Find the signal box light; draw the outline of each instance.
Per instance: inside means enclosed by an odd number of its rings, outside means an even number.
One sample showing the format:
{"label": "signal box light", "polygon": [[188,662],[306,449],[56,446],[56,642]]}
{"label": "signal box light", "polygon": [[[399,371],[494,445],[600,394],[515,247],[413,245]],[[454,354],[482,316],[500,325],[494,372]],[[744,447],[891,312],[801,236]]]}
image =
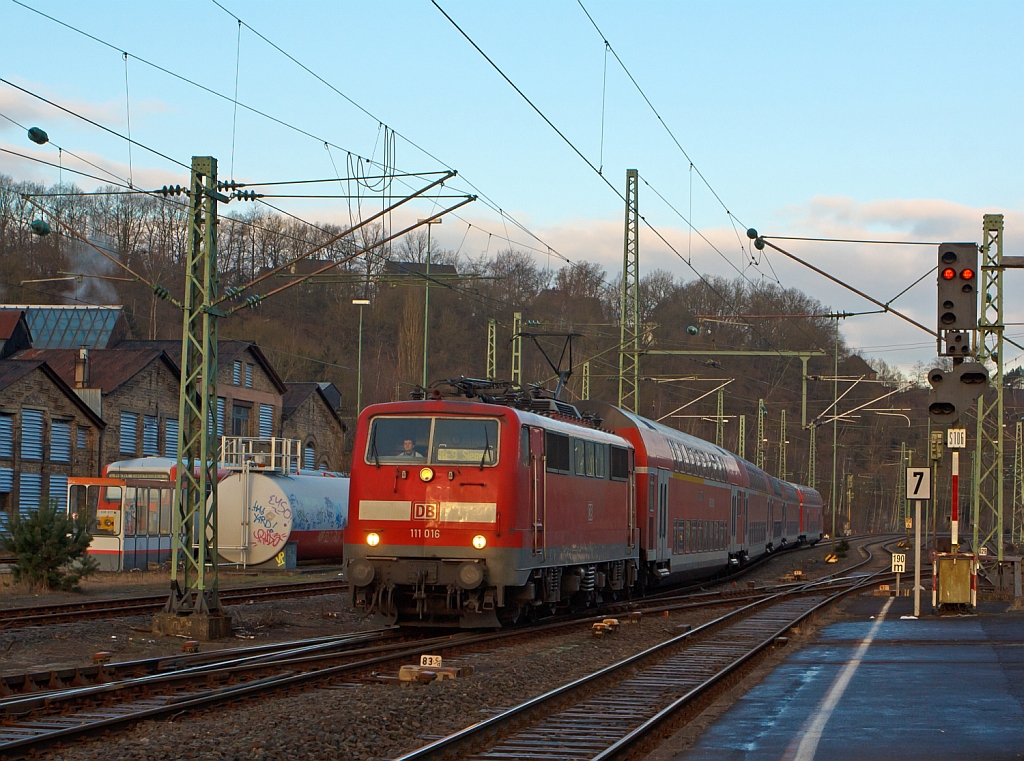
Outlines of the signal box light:
{"label": "signal box light", "polygon": [[974,270],[968,268],[963,270],[960,274],[961,279],[966,280],[970,280],[974,278],[975,274]]}
{"label": "signal box light", "polygon": [[948,267],[943,269],[941,273],[941,277],[945,280],[953,280],[956,276],[956,272],[952,267]]}

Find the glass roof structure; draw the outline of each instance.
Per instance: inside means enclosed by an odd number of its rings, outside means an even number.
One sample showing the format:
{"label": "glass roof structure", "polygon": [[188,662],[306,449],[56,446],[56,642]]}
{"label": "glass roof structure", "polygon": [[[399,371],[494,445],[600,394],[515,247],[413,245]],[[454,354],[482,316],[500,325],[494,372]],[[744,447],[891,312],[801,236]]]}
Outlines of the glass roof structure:
{"label": "glass roof structure", "polygon": [[107,349],[118,320],[122,314],[122,306],[56,306],[42,305],[13,306],[3,305],[4,310],[24,310],[31,335],[33,349],[74,349],[82,347],[93,349]]}

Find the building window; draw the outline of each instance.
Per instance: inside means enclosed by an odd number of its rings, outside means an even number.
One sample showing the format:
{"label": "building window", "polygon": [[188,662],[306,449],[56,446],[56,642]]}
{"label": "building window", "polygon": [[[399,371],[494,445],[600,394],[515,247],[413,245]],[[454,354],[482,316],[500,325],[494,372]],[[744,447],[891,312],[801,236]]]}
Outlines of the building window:
{"label": "building window", "polygon": [[51,426],[50,459],[52,462],[71,463],[71,423],[62,421],[52,421]]}
{"label": "building window", "polygon": [[303,457],[303,469],[310,470],[316,470],[315,457],[315,447],[312,443],[305,445]]}
{"label": "building window", "polygon": [[0,458],[13,459],[14,453],[14,417],[11,415],[0,415]]}
{"label": "building window", "polygon": [[49,500],[56,503],[59,510],[66,510],[67,504],[68,476],[64,475],[51,475],[49,478]]}
{"label": "building window", "polygon": [[236,360],[233,364],[233,372],[232,379],[233,385],[238,386],[241,382],[241,369],[242,363]]}
{"label": "building window", "polygon": [[22,517],[27,517],[30,510],[36,510],[40,507],[40,503],[42,495],[42,476],[39,474],[25,473],[21,473],[19,479],[19,512]]}
{"label": "building window", "polygon": [[43,454],[43,441],[44,413],[39,410],[22,409],[22,433],[21,458],[28,460],[42,460]]}
{"label": "building window", "polygon": [[77,448],[83,450],[87,448],[87,430],[83,427],[77,427]]}
{"label": "building window", "polygon": [[217,397],[217,404],[216,427],[216,435],[219,437],[224,435],[224,415],[226,399],[222,397]]}
{"label": "building window", "polygon": [[247,363],[245,371],[245,388],[253,388],[253,365]]}
{"label": "building window", "polygon": [[165,456],[176,459],[178,451],[179,428],[177,419],[169,418],[165,420]]}
{"label": "building window", "polygon": [[144,416],[143,423],[143,456],[159,456],[159,439],[158,418],[155,416]]}
{"label": "building window", "polygon": [[273,405],[260,404],[259,411],[259,435],[263,438],[269,438],[273,437]]}
{"label": "building window", "polygon": [[120,428],[119,451],[122,454],[126,454],[134,456],[137,454],[137,443],[138,413],[122,412],[120,416]]}
{"label": "building window", "polygon": [[236,436],[245,437],[250,436],[250,424],[251,408],[246,406],[234,405],[232,409],[232,435]]}

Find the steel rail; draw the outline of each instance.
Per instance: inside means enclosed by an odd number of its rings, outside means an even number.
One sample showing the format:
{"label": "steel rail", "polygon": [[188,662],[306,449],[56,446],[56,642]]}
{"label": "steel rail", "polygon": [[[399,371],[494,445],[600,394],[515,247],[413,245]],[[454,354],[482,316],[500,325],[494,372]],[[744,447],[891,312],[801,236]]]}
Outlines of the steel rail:
{"label": "steel rail", "polygon": [[[166,603],[166,594],[145,596],[116,598],[40,606],[29,606],[13,608],[0,608],[0,630],[71,622],[80,620],[144,614],[162,609]],[[220,592],[222,602],[271,600],[283,597],[314,596],[339,593],[347,590],[347,583],[338,581],[316,581],[277,585],[267,585],[227,589]]]}
{"label": "steel rail", "polygon": [[[399,757],[395,761],[424,761],[428,759],[465,758],[466,753],[489,737],[499,736],[504,738],[504,728],[519,722],[530,722],[529,715],[538,712],[542,721],[552,715],[552,707],[571,701],[573,693],[584,693],[603,681],[616,679],[649,661],[681,647],[686,652],[685,646],[711,633],[735,624],[739,624],[761,611],[794,598],[823,591],[819,587],[847,581],[847,588],[829,595],[776,630],[770,638],[760,643],[742,657],[744,663],[775,641],[780,635],[822,607],[872,583],[874,579],[885,571],[842,580],[830,578],[805,584],[800,588],[777,593],[753,602],[703,625],[567,684],[524,702],[504,712]],[[872,561],[874,555],[868,549],[868,558],[844,571],[849,573]],[[738,666],[729,668],[728,673],[733,673]],[[577,703],[587,700],[585,693]],[[549,757],[557,758],[553,749]]]}

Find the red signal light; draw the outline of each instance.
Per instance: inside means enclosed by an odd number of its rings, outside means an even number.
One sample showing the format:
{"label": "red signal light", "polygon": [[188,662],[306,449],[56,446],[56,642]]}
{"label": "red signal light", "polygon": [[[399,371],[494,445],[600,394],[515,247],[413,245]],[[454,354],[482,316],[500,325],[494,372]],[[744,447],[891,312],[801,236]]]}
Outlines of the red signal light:
{"label": "red signal light", "polygon": [[973,279],[975,276],[975,272],[971,269],[968,268],[961,271],[960,276],[962,279],[967,280]]}
{"label": "red signal light", "polygon": [[941,271],[941,275],[942,279],[947,280],[953,280],[956,276],[956,272],[952,267],[947,267]]}

